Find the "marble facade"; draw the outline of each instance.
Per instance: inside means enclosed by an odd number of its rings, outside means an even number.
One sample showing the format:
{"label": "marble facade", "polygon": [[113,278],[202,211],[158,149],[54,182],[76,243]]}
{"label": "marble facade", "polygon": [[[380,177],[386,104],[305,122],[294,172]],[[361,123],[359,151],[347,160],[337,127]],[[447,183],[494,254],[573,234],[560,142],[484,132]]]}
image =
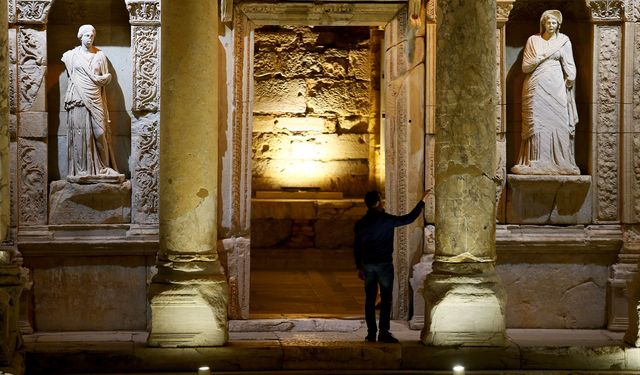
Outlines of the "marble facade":
{"label": "marble facade", "polygon": [[[536,26],[545,1],[497,1],[491,40],[493,69],[491,115],[495,122],[495,138],[490,141],[496,161],[482,170],[494,186],[483,192],[483,212],[495,210],[496,225],[495,254],[490,255],[507,295],[506,308],[496,290],[495,311],[505,310],[507,327],[602,328],[624,330],[637,302],[628,303],[640,255],[638,241],[640,202],[640,6],[634,1],[590,0],[572,3],[562,10],[581,67],[578,100],[581,120],[577,132],[577,161],[583,173],[573,185],[554,179],[532,183],[507,174],[518,148],[518,78],[512,71],[524,42],[514,46],[521,25]],[[182,311],[160,312],[174,291],[161,289],[176,276],[169,271],[155,278],[151,288],[158,297],[149,309],[144,300],[157,267],[152,257],[171,240],[158,237],[164,230],[159,208],[162,202],[179,201],[182,191],[160,194],[160,158],[181,158],[160,152],[160,141],[174,147],[175,138],[161,131],[161,122],[168,127],[177,119],[161,111],[161,66],[169,61],[161,47],[164,38],[174,38],[161,22],[159,0],[128,0],[109,3],[122,17],[104,22],[105,30],[113,22],[113,45],[126,51],[113,60],[117,68],[130,58],[131,70],[117,76],[121,88],[120,113],[131,130],[120,132],[119,144],[131,183],[130,213],[116,223],[63,223],[50,219],[49,181],[58,175],[59,131],[53,125],[59,116],[45,104],[55,100],[57,56],[52,56],[48,14],[62,8],[79,22],[92,11],[87,2],[68,2],[8,0],[8,88],[3,90],[8,103],[8,152],[0,151],[0,159],[10,161],[0,183],[10,195],[10,215],[0,214],[0,222],[23,255],[35,283],[34,292],[22,293],[34,306],[23,322],[34,329],[124,329],[114,322],[125,315],[126,329],[145,329]],[[219,89],[219,98],[208,103],[221,110],[194,122],[210,124],[216,135],[206,135],[217,148],[198,162],[218,170],[207,184],[207,210],[218,214],[202,216],[210,225],[205,230],[217,240],[204,240],[212,284],[191,289],[201,312],[216,307],[209,318],[220,326],[214,341],[196,341],[196,345],[223,344],[225,319],[248,319],[252,204],[251,167],[254,96],[254,27],[262,25],[362,25],[383,27],[385,44],[385,188],[389,211],[403,212],[420,197],[423,189],[438,185],[437,134],[442,121],[437,118],[436,41],[446,34],[438,30],[437,1],[429,0],[424,7],[424,23],[414,29],[398,3],[288,4],[234,3],[231,21],[218,25],[215,43],[219,48],[211,74],[220,73],[220,79],[209,83]],[[77,307],[93,322],[83,326],[63,326],[69,306],[57,306],[56,297],[37,289],[62,277],[76,264],[84,264],[79,279],[104,285],[108,268],[129,269],[134,276],[125,288],[126,272],[108,289],[130,288],[125,298],[134,302],[129,312],[99,318],[89,312],[100,303]],[[429,230],[418,224],[398,232],[396,248],[397,282],[393,312],[396,318],[420,321],[415,289],[419,289],[418,270],[428,270],[435,247],[428,245]],[[426,224],[440,223],[434,207],[453,193],[438,188],[425,213]],[[550,275],[570,294],[552,294],[547,301],[540,297],[543,285],[555,282],[538,279],[540,274]],[[533,312],[553,304],[552,311],[526,317],[526,303],[534,303]],[[579,315],[585,299],[597,299],[591,312]],[[197,296],[227,294],[228,302],[222,298],[214,302]],[[61,295],[72,294],[80,284],[75,280]],[[52,267],[54,259],[67,258],[68,265]],[[195,142],[175,148],[205,147]],[[452,209],[438,206],[442,216]],[[129,30],[126,38],[114,34]],[[177,161],[170,168],[183,168]],[[545,193],[557,188],[558,194]]]}

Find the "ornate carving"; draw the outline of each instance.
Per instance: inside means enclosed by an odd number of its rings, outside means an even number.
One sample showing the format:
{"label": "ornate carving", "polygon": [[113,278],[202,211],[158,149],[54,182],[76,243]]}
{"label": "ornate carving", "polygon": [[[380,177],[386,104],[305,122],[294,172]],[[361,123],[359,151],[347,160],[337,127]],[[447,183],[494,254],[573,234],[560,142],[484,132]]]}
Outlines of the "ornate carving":
{"label": "ornate carving", "polygon": [[133,63],[134,67],[133,78],[133,110],[142,111],[158,111],[160,102],[159,57],[160,42],[158,37],[159,31],[158,27],[148,26],[133,26],[134,29],[132,45],[134,46],[133,55]]}
{"label": "ornate carving", "polygon": [[130,23],[133,25],[160,25],[160,0],[126,0],[126,4],[130,17]]}
{"label": "ornate carving", "polygon": [[158,223],[159,194],[158,185],[159,163],[159,122],[156,114],[150,119],[145,119],[141,120],[138,127],[137,144],[137,153],[134,166],[135,176],[133,179],[133,205],[137,211],[134,214],[134,222],[139,223]]}
{"label": "ornate carving", "polygon": [[633,180],[632,182],[633,186],[632,191],[634,203],[634,211],[635,220],[640,219],[640,27],[635,27],[635,45],[634,52],[633,75],[633,91],[632,104],[633,122],[634,126],[632,139],[633,143]]}
{"label": "ornate carving", "polygon": [[597,219],[604,221],[613,221],[618,219],[618,206],[617,202],[618,196],[618,179],[617,162],[618,138],[616,133],[603,133],[597,135],[597,163],[596,167],[597,173],[597,183],[596,187],[598,204]]}
{"label": "ornate carving", "polygon": [[46,192],[47,182],[46,172],[44,163],[42,159],[46,155],[45,144],[42,142],[20,139],[19,144],[19,159],[21,163],[20,170],[19,193],[19,221],[20,225],[31,225],[46,224],[47,210]]}
{"label": "ornate carving", "polygon": [[17,111],[17,78],[16,80],[17,72],[17,65],[10,65],[9,68],[9,107],[10,113],[15,114]]}
{"label": "ornate carving", "polygon": [[620,0],[587,0],[587,5],[591,12],[591,17],[593,21],[621,21],[624,13],[625,7],[624,1]]}
{"label": "ornate carving", "polygon": [[602,26],[598,29],[598,43],[599,51],[594,52],[600,57],[597,69],[597,128],[597,160],[596,164],[597,178],[596,190],[598,203],[597,219],[606,221],[617,220],[618,216],[618,177],[617,162],[619,113],[618,109],[619,95],[620,63],[620,28],[615,26]]}
{"label": "ornate carving", "polygon": [[17,21],[16,20],[15,0],[9,0],[7,1],[8,11],[8,22],[9,24],[13,24]]}
{"label": "ornate carving", "polygon": [[513,8],[513,6],[514,0],[509,0],[505,1],[497,1],[496,6],[496,19],[498,23],[502,23],[502,24],[508,21],[510,12]]}
{"label": "ornate carving", "polygon": [[437,2],[436,0],[427,0],[426,11],[426,17],[428,22],[434,23],[436,22],[436,18]]}
{"label": "ornate carving", "polygon": [[619,117],[619,94],[621,46],[620,35],[620,28],[615,26],[603,26],[598,28],[599,34],[598,42],[599,50],[597,54],[599,57],[597,71],[597,94],[598,132],[614,132],[618,131]]}
{"label": "ornate carving", "polygon": [[[398,173],[397,188],[397,214],[403,214],[408,212],[408,177],[409,170],[407,157],[408,155],[408,108],[405,107],[408,100],[407,93],[408,85],[403,85],[396,99],[397,133],[397,169]],[[398,229],[397,238],[398,265],[397,267],[399,291],[398,297],[399,315],[403,320],[409,316],[409,301],[410,293],[408,279],[409,281],[409,268],[407,264],[409,257],[409,228],[405,226]],[[404,56],[404,51],[398,50],[398,55]],[[401,30],[405,30],[404,26]]]}
{"label": "ornate carving", "polygon": [[41,39],[42,32],[27,28],[20,28],[18,40],[18,75],[17,80],[19,94],[18,107],[20,111],[26,111],[30,109],[34,102],[42,84],[45,75],[44,58],[44,44]]}
{"label": "ornate carving", "polygon": [[17,23],[28,24],[46,24],[50,8],[53,0],[16,0],[16,15]]}

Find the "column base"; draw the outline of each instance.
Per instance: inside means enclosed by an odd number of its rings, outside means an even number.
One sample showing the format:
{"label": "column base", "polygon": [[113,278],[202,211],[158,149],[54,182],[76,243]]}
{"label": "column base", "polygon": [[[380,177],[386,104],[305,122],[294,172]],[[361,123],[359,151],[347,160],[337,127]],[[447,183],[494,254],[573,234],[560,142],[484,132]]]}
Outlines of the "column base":
{"label": "column base", "polygon": [[214,279],[205,279],[201,278],[177,282],[159,282],[155,280],[150,285],[149,297],[151,309],[151,329],[147,344],[153,347],[191,347],[224,346],[228,340],[227,303],[228,299],[228,287],[224,276],[218,276]]}
{"label": "column base", "polygon": [[506,306],[506,294],[492,263],[488,264],[480,263],[441,264],[434,263],[434,271],[426,278],[425,293],[426,308],[425,317],[425,325],[421,337],[423,343],[427,345],[440,346],[504,346],[508,345],[506,334],[505,314]]}

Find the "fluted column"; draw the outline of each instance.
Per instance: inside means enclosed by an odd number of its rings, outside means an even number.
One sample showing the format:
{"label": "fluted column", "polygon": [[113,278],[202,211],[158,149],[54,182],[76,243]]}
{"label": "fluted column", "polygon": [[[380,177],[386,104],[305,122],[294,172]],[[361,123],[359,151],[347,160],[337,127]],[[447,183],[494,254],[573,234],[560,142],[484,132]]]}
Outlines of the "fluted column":
{"label": "fluted column", "polygon": [[436,58],[436,109],[435,166],[436,208],[435,212],[436,248],[432,272],[427,278],[425,287],[426,311],[422,341],[429,345],[463,345],[476,346],[503,345],[505,341],[505,292],[495,271],[495,200],[496,185],[494,180],[496,161],[496,0],[460,1],[438,0]]}
{"label": "fluted column", "polygon": [[161,43],[161,96],[160,147],[160,210],[159,214],[160,248],[158,256],[158,273],[153,279],[150,291],[152,322],[148,345],[165,347],[176,346],[221,346],[228,340],[227,319],[228,288],[216,249],[218,178],[217,170],[218,94],[218,8],[216,0],[192,0],[170,1],[162,0],[161,5],[162,38]]}

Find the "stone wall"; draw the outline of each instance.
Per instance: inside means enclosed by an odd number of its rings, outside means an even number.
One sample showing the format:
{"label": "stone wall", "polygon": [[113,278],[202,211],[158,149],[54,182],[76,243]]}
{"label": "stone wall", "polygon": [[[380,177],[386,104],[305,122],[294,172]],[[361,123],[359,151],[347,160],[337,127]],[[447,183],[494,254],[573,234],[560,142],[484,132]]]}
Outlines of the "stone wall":
{"label": "stone wall", "polygon": [[313,188],[325,191],[338,191],[349,197],[362,196],[375,181],[375,164],[372,141],[379,130],[379,116],[377,107],[379,90],[375,82],[379,77],[374,76],[378,58],[371,52],[378,48],[370,42],[370,29],[366,27],[286,27],[268,26],[255,30],[255,75],[253,125],[253,190],[279,190],[283,188]]}

